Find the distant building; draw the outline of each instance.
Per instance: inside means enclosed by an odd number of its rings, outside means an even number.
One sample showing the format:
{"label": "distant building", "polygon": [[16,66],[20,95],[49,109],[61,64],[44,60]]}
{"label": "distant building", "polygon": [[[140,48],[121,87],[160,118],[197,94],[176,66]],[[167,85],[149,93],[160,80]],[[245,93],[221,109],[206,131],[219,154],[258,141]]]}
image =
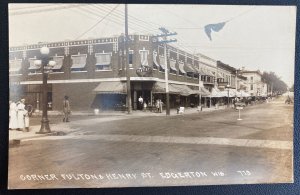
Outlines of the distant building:
{"label": "distant building", "polygon": [[246,91],[252,96],[267,96],[268,94],[268,88],[267,83],[264,82],[262,77],[262,73],[259,70],[255,71],[242,70],[242,75],[247,78],[246,85]]}

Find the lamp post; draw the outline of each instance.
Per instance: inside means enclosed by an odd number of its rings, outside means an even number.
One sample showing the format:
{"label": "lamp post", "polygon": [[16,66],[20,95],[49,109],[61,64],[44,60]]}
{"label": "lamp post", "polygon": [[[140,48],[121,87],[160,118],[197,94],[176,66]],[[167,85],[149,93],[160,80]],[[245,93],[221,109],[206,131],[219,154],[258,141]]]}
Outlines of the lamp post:
{"label": "lamp post", "polygon": [[226,87],[228,91],[228,96],[227,101],[228,99],[227,103],[227,107],[229,107],[229,93],[230,85],[227,85]]}
{"label": "lamp post", "polygon": [[39,132],[36,133],[39,134],[44,134],[49,133],[51,132],[50,128],[49,123],[47,112],[47,103],[48,105],[47,98],[47,84],[48,72],[52,69],[55,64],[55,61],[49,61],[49,55],[48,57],[49,52],[49,48],[45,47],[42,47],[40,50],[41,56],[41,60],[36,60],[34,65],[41,66],[42,78],[43,78],[42,87],[42,104],[43,102],[42,109],[42,114],[41,127]]}

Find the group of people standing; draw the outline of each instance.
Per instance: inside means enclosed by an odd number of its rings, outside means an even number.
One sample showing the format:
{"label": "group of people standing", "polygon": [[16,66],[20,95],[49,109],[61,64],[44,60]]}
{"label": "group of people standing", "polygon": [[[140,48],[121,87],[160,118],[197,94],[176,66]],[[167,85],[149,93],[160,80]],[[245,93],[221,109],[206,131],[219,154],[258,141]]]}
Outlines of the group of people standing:
{"label": "group of people standing", "polygon": [[27,132],[29,132],[29,113],[25,106],[25,99],[21,99],[21,100],[17,102],[11,101],[9,103],[9,129],[12,130],[17,130]]}
{"label": "group of people standing", "polygon": [[[147,102],[140,96],[138,100],[139,104],[138,110],[139,109],[146,111],[148,106],[152,106],[151,105],[149,101],[149,105],[147,105]],[[161,99],[157,99],[155,102],[155,104],[156,112],[161,113],[162,113],[163,107],[163,103]]]}

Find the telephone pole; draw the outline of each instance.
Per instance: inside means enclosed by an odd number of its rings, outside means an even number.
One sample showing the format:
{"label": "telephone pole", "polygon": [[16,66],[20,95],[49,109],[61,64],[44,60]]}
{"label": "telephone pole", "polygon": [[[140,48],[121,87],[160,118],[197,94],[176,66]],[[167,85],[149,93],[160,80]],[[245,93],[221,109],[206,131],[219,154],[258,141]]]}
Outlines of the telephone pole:
{"label": "telephone pole", "polygon": [[125,57],[126,77],[127,95],[127,102],[128,110],[128,114],[130,114],[132,113],[131,98],[131,84],[130,80],[129,63],[129,51],[128,42],[129,38],[128,31],[128,6],[129,5],[125,4],[125,54],[126,52]]}
{"label": "telephone pole", "polygon": [[164,46],[164,59],[165,69],[165,73],[166,97],[166,115],[170,115],[170,100],[169,93],[168,76],[168,70],[169,72],[167,57],[167,43],[176,42],[178,41],[176,39],[172,39],[168,40],[168,36],[173,36],[178,34],[175,32],[171,32],[165,28],[163,27],[159,28],[159,30],[163,32],[162,33],[153,37],[161,38],[163,39],[158,41],[158,42],[163,44]]}

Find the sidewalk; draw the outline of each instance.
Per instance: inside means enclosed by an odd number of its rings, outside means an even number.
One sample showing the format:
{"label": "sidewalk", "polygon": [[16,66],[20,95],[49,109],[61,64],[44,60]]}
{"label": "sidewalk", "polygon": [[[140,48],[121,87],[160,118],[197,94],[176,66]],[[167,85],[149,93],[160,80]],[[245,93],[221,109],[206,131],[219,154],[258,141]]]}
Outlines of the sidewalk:
{"label": "sidewalk", "polygon": [[[95,115],[93,111],[72,111],[71,114],[72,116],[121,116],[128,115],[127,111],[101,111],[96,115]],[[146,111],[136,110],[132,110],[131,116],[132,115],[142,116],[161,115],[165,115],[166,113],[165,114],[166,111],[164,109],[162,113],[152,112],[148,110]],[[200,112],[213,111],[222,110],[228,108],[225,106],[219,106],[219,108],[214,107],[208,108],[202,108],[202,111]],[[185,110],[184,114],[198,113],[199,112],[197,108],[185,108]],[[48,116],[63,116],[63,113],[58,111],[48,111]],[[171,115],[177,115],[177,110],[175,109],[171,109],[170,112]],[[42,112],[40,111],[37,113],[33,113],[33,116],[37,117],[42,115]]]}
{"label": "sidewalk", "polygon": [[[51,133],[47,134],[37,134],[40,129],[40,125],[31,126],[29,132],[26,132],[14,130],[9,130],[9,144],[20,144],[21,140],[29,139],[47,136],[56,136],[60,132],[66,134],[76,131],[76,129],[71,129],[69,123],[63,123],[61,122],[51,126]],[[96,115],[92,112],[82,112],[76,111],[72,112],[72,116],[92,116],[97,117],[92,120],[98,120],[98,118],[104,121],[122,120],[126,118],[133,117],[157,116],[166,116],[165,110],[161,113],[146,111],[133,111],[130,115],[126,112],[116,111],[106,111],[100,112]],[[218,109],[214,107],[210,108],[202,108],[202,111],[199,112],[197,108],[185,108],[184,114],[177,114],[177,109],[170,109],[170,117],[175,116],[187,114],[198,114],[204,112],[209,112],[223,110],[228,108],[226,107],[221,107],[221,105]],[[62,114],[57,111],[49,111],[49,116],[59,116]],[[34,117],[39,117],[39,114],[35,114]],[[105,118],[101,117],[105,116]]]}

